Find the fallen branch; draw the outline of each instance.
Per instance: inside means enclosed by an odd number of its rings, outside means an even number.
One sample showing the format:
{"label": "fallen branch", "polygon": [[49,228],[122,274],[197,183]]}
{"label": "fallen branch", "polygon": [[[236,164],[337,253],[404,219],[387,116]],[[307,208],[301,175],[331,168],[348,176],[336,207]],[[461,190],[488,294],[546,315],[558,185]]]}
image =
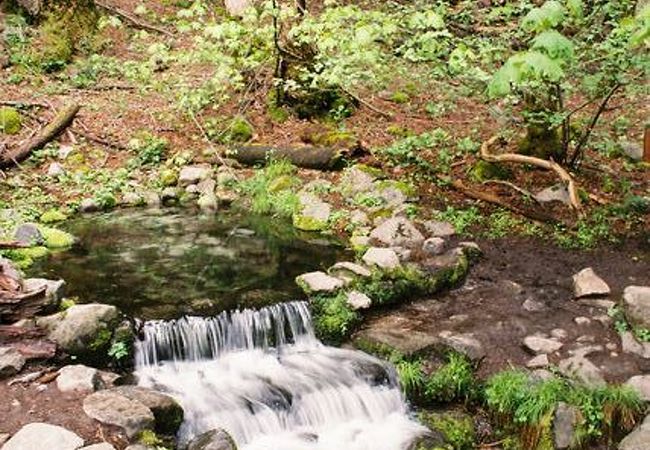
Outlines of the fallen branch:
{"label": "fallen branch", "polygon": [[165,35],[169,37],[174,37],[173,33],[169,32],[170,31],[164,29],[141,21],[124,11],[116,7],[111,6],[99,1],[95,1],[95,4],[110,13],[120,17],[126,20],[132,24],[134,28],[136,28],[156,32]]}
{"label": "fallen branch", "polygon": [[21,101],[0,101],[0,105],[5,106],[9,106],[19,108],[28,108],[37,107],[46,108],[49,106],[46,104],[37,102]]}
{"label": "fallen branch", "polygon": [[20,242],[12,241],[9,242],[0,242],[0,250],[11,249],[13,249],[26,248],[31,246]]}
{"label": "fallen branch", "polygon": [[391,113],[381,110],[362,98],[346,89],[344,88],[340,88],[343,92],[354,100],[367,107],[373,111],[387,118],[392,118],[393,116]]}
{"label": "fallen branch", "polygon": [[37,150],[41,148],[56,137],[71,124],[74,118],[80,109],[80,105],[76,104],[71,104],[64,107],[54,118],[52,122],[39,131],[34,137],[24,144],[20,146],[15,150],[6,152],[0,155],[0,168],[13,166],[26,159],[32,151]]}
{"label": "fallen branch", "polygon": [[560,178],[567,186],[568,191],[572,208],[582,217],[583,211],[580,198],[574,181],[570,174],[561,166],[555,162],[534,157],[512,153],[505,153],[497,155],[490,153],[490,147],[498,141],[499,137],[495,136],[484,142],[481,147],[481,157],[488,162],[500,163],[505,162],[527,164],[553,171],[557,173]]}
{"label": "fallen branch", "polygon": [[485,184],[494,184],[503,185],[508,187],[516,191],[526,197],[531,199],[537,203],[539,203],[535,196],[531,192],[516,185],[510,182],[502,180],[487,180],[482,183]]}

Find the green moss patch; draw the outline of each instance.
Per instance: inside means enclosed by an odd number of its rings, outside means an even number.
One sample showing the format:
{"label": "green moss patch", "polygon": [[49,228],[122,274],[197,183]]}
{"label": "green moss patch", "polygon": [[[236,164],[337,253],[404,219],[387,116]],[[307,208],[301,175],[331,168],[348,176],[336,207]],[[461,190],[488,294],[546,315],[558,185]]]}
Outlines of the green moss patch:
{"label": "green moss patch", "polygon": [[63,221],[67,219],[67,216],[57,209],[50,209],[41,215],[40,222],[47,224]]}
{"label": "green moss patch", "polygon": [[0,110],[0,132],[11,135],[16,134],[21,130],[22,126],[22,121],[20,115],[16,109],[8,107],[2,107]]}
{"label": "green moss patch", "polygon": [[46,247],[54,249],[61,248],[66,248],[71,246],[74,244],[75,240],[74,236],[69,233],[54,228],[43,226],[39,226],[39,230],[45,239]]}

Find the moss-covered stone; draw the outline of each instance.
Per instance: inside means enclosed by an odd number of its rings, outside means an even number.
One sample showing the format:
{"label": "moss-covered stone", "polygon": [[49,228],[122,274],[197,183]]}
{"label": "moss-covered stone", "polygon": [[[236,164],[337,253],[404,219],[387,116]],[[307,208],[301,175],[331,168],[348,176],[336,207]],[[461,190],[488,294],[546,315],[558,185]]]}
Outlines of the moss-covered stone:
{"label": "moss-covered stone", "polygon": [[75,240],[74,236],[69,233],[54,228],[43,226],[39,226],[39,230],[43,236],[45,240],[45,244],[47,248],[53,249],[70,247],[74,244]]}
{"label": "moss-covered stone", "polygon": [[12,250],[5,253],[5,256],[12,260],[17,267],[23,270],[32,266],[35,260],[45,257],[50,254],[48,248],[41,246],[36,246],[34,247]]}
{"label": "moss-covered stone", "polygon": [[241,116],[237,116],[233,118],[231,123],[227,134],[229,142],[235,142],[242,143],[247,142],[252,139],[254,133],[254,129],[250,123],[245,117]]}
{"label": "moss-covered stone", "polygon": [[281,175],[270,182],[268,186],[268,192],[275,193],[280,191],[289,189],[299,183],[299,181],[296,177],[289,175]]}
{"label": "moss-covered stone", "polygon": [[58,209],[50,209],[41,215],[40,222],[47,224],[59,222],[66,220],[67,216]]}
{"label": "moss-covered stone", "polygon": [[166,187],[175,186],[178,182],[178,172],[173,169],[165,169],[160,172],[159,179],[161,185]]}
{"label": "moss-covered stone", "polygon": [[330,131],[313,132],[308,135],[305,140],[310,143],[317,146],[351,148],[357,145],[358,140],[354,134],[350,132],[337,130],[328,130]]}
{"label": "moss-covered stone", "polygon": [[506,167],[500,164],[490,162],[483,160],[478,160],[471,169],[470,173],[470,177],[476,181],[481,182],[488,180],[504,180],[512,178],[512,172]]}
{"label": "moss-covered stone", "polygon": [[404,104],[409,102],[410,101],[410,97],[407,93],[400,91],[396,91],[391,95],[390,100],[393,102],[399,104]]}
{"label": "moss-covered stone", "polygon": [[292,221],[295,228],[304,231],[322,231],[328,229],[328,222],[312,217],[304,215],[298,213],[294,213],[292,217]]}
{"label": "moss-covered stone", "polygon": [[11,135],[16,134],[21,130],[22,126],[22,122],[21,117],[17,110],[13,108],[9,107],[2,107],[0,110],[0,132]]}
{"label": "moss-covered stone", "polygon": [[435,446],[434,447],[426,446],[418,447],[418,449],[425,450],[436,448],[440,448],[454,450],[471,450],[476,448],[476,434],[473,420],[470,415],[458,411],[442,412],[444,413],[423,411],[417,416],[434,434],[440,433],[443,439],[444,443],[441,447]]}
{"label": "moss-covered stone", "polygon": [[564,159],[564,151],[558,130],[542,125],[529,125],[527,133],[523,140],[519,143],[518,147],[519,153],[533,156],[544,159],[548,159],[552,158],[556,161],[560,161]]}

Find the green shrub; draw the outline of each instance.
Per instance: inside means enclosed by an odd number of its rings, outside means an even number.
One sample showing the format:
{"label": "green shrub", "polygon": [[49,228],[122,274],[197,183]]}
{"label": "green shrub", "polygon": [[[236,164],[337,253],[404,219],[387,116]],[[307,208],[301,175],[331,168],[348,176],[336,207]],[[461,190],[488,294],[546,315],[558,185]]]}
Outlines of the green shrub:
{"label": "green shrub", "polygon": [[425,424],[432,430],[440,432],[443,436],[446,445],[440,449],[453,450],[472,450],[476,448],[476,435],[473,421],[471,417],[463,414],[451,412],[447,413],[441,413],[423,412],[418,415],[419,420]]}
{"label": "green shrub", "polygon": [[295,190],[300,181],[295,177],[296,167],[286,160],[270,160],[266,167],[256,170],[254,175],[240,184],[240,188],[251,201],[251,210],[256,214],[269,214],[284,217],[291,217],[298,211],[299,203]]}
{"label": "green shrub", "polygon": [[336,344],[342,343],[354,330],[361,318],[359,314],[351,309],[347,302],[347,298],[345,293],[340,293],[334,296],[319,295],[315,296],[310,299],[315,329],[318,336],[327,343]]}
{"label": "green shrub", "polygon": [[406,397],[411,400],[419,398],[422,394],[425,387],[426,377],[423,368],[423,363],[419,360],[412,361],[406,360],[401,360],[396,363],[396,368],[399,378],[400,385]]}
{"label": "green shrub", "polygon": [[426,381],[425,392],[426,399],[431,402],[446,403],[454,401],[460,401],[467,402],[474,398],[476,394],[476,382],[474,378],[474,370],[470,361],[466,356],[453,352],[448,354],[446,363],[432,374]]}

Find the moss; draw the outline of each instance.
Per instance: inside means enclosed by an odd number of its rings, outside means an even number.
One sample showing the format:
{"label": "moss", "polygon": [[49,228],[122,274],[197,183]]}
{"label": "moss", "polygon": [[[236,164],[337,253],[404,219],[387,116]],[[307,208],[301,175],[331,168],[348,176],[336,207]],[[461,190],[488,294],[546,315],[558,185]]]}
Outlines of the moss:
{"label": "moss", "polygon": [[289,189],[299,183],[299,181],[297,178],[290,175],[281,175],[270,182],[268,186],[268,192],[275,193],[280,191]]}
{"label": "moss", "polygon": [[244,143],[252,139],[254,132],[254,130],[252,126],[245,117],[241,116],[237,116],[232,119],[227,134],[227,138],[228,142],[233,142]]}
{"label": "moss", "polygon": [[294,227],[300,230],[305,231],[322,231],[328,229],[328,222],[321,220],[308,216],[303,215],[298,213],[294,213],[292,217],[292,222]]}
{"label": "moss", "polygon": [[20,131],[22,127],[22,123],[20,115],[16,109],[8,107],[2,107],[0,110],[0,131],[5,134],[9,134],[11,135],[16,134]]}
{"label": "moss", "polygon": [[112,336],[111,331],[107,328],[101,328],[97,333],[91,342],[89,343],[88,348],[93,351],[97,352],[107,348],[110,343]]}
{"label": "moss", "polygon": [[541,125],[529,125],[525,138],[518,144],[518,149],[521,154],[534,156],[539,158],[546,159],[552,158],[556,161],[562,161],[564,158],[564,152],[559,134],[557,129],[551,129],[547,126]]}
{"label": "moss", "polygon": [[355,165],[351,167],[360,171],[368,174],[377,179],[385,178],[385,175],[381,169],[367,165],[368,164],[355,164]]}
{"label": "moss", "polygon": [[348,304],[346,295],[343,291],[333,296],[318,295],[311,298],[310,304],[314,321],[314,327],[319,338],[325,342],[331,344],[339,344],[349,337],[361,320],[361,315],[357,312],[352,310]]}
{"label": "moss", "polygon": [[43,226],[39,226],[39,230],[43,236],[45,240],[45,244],[47,248],[64,248],[69,247],[73,245],[75,240],[74,236],[64,231],[49,227]]}
{"label": "moss", "polygon": [[43,246],[34,247],[12,250],[5,252],[5,256],[13,261],[18,268],[23,270],[32,266],[35,260],[45,257],[49,254],[49,250]]}
{"label": "moss", "polygon": [[385,180],[377,183],[378,190],[381,190],[389,188],[393,188],[398,190],[403,193],[407,197],[412,198],[417,196],[417,192],[414,186],[406,181],[396,180]]}
{"label": "moss", "polygon": [[430,429],[441,433],[445,442],[443,448],[451,450],[471,450],[476,448],[476,434],[472,417],[459,412],[448,412],[444,413],[428,412],[424,411],[418,415],[418,419]]}
{"label": "moss", "polygon": [[158,437],[154,431],[150,430],[143,430],[139,436],[138,442],[143,445],[148,446],[157,447],[165,443],[164,441]]}
{"label": "moss", "polygon": [[166,169],[161,171],[159,176],[159,180],[161,185],[166,187],[175,186],[178,182],[178,174],[176,170],[170,169]]}
{"label": "moss", "polygon": [[502,165],[482,160],[478,160],[471,169],[470,176],[473,180],[480,182],[497,179],[498,180],[504,180],[512,178],[512,171]]}
{"label": "moss", "polygon": [[395,103],[400,104],[404,104],[409,102],[410,101],[410,97],[407,93],[399,91],[396,91],[391,95],[390,100]]}
{"label": "moss", "polygon": [[335,147],[351,148],[357,145],[358,140],[354,134],[349,132],[336,130],[331,130],[329,131],[312,133],[306,136],[306,141],[311,143],[316,146]]}
{"label": "moss", "polygon": [[60,222],[66,220],[67,216],[57,209],[50,209],[41,215],[40,220],[41,223],[49,224],[51,223]]}

